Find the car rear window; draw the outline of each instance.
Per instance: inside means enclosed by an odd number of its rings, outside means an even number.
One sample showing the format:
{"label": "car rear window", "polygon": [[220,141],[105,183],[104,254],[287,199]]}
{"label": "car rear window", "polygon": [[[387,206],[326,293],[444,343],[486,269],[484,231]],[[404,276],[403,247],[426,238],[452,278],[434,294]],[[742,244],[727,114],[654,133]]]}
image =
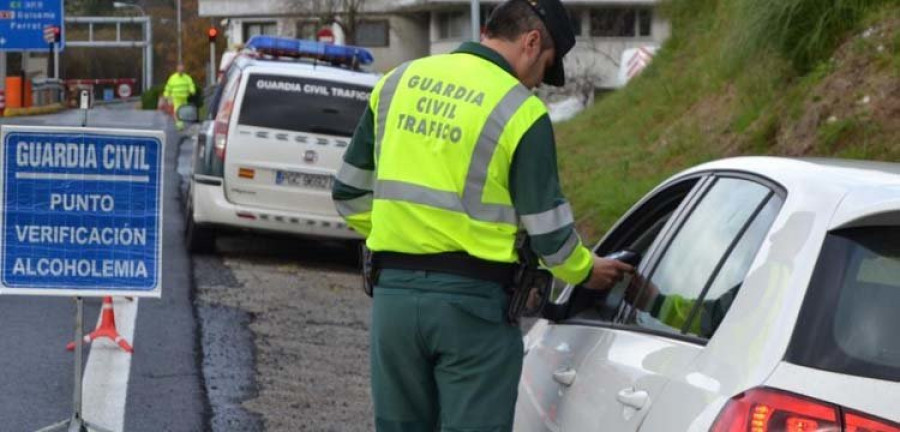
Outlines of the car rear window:
{"label": "car rear window", "polygon": [[881,226],[847,229],[831,233],[827,237],[818,261],[788,353],[787,360],[793,363],[820,369],[878,379],[900,380],[900,261],[900,227]]}
{"label": "car rear window", "polygon": [[369,87],[331,81],[279,75],[259,74],[251,74],[248,79],[238,123],[242,125],[348,137],[352,135],[359,120],[366,108],[371,91]]}

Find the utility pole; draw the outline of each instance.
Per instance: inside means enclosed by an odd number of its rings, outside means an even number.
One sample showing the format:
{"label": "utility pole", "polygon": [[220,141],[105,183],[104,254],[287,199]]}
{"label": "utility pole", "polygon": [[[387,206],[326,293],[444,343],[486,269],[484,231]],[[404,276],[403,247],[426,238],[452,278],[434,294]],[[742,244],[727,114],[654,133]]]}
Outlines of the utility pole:
{"label": "utility pole", "polygon": [[480,25],[480,8],[478,0],[471,0],[471,18],[472,40],[476,42],[480,41],[481,32]]}
{"label": "utility pole", "polygon": [[176,0],[177,12],[177,50],[178,64],[183,64],[182,49],[182,23],[181,4],[181,0]]}

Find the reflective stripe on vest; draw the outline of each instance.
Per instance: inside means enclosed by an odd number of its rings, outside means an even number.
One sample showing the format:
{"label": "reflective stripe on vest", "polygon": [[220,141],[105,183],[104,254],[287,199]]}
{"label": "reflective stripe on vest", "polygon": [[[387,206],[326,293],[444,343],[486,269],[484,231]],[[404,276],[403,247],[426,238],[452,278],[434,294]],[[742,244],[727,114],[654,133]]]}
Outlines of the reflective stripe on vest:
{"label": "reflective stripe on vest", "polygon": [[378,124],[376,128],[377,132],[375,143],[375,160],[380,160],[380,152],[386,129],[385,126],[392,100],[397,90],[400,80],[411,63],[407,62],[398,67],[385,81],[379,94],[378,110],[377,114]]}
{"label": "reflective stripe on vest", "polygon": [[[424,186],[404,182],[376,180],[375,198],[404,201],[467,214],[472,219],[487,222],[504,223],[514,225],[518,225],[518,218],[514,208],[508,205],[483,203],[481,198],[484,191],[491,159],[499,143],[499,139],[511,118],[533,93],[520,84],[511,88],[491,112],[476,142],[476,146],[470,161],[462,198],[455,192],[432,189]],[[376,160],[378,160],[385,133],[389,108],[403,73],[409,65],[405,63],[385,83],[379,95],[376,144]]]}
{"label": "reflective stripe on vest", "polygon": [[374,171],[358,168],[348,163],[344,162],[341,167],[336,177],[341,183],[363,191],[372,191],[374,183]]}
{"label": "reflective stripe on vest", "polygon": [[335,200],[334,203],[337,211],[341,216],[346,217],[364,213],[371,212],[373,203],[371,194],[367,194],[362,196],[348,200]]}
{"label": "reflective stripe on vest", "polygon": [[564,203],[552,209],[541,213],[521,216],[522,223],[531,236],[546,234],[550,233],[574,223],[573,214],[569,203]]}

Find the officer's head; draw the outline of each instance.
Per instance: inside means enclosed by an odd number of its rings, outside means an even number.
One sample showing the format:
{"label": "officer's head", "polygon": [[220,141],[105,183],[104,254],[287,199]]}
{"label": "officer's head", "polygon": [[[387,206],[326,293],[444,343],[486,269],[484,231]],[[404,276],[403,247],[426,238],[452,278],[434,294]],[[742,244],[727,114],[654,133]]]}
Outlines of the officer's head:
{"label": "officer's head", "polygon": [[179,63],[177,66],[177,71],[179,74],[184,73],[184,65]]}
{"label": "officer's head", "polygon": [[567,13],[559,0],[508,0],[496,8],[488,20],[485,30],[485,44],[499,51],[510,63],[521,82],[529,88],[535,87],[542,82],[556,86],[564,86],[565,80],[563,57],[575,44],[574,30]]}

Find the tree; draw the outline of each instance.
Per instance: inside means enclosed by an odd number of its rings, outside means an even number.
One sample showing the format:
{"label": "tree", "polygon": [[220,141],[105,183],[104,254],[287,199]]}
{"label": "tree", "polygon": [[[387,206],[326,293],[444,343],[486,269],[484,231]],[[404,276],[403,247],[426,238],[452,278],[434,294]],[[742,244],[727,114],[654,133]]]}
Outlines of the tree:
{"label": "tree", "polygon": [[337,24],[342,30],[345,36],[347,44],[355,44],[356,38],[356,32],[360,21],[361,13],[366,5],[367,0],[309,0],[305,1],[293,0],[287,0],[287,6],[289,11],[304,16],[316,19],[319,23],[326,25]]}

